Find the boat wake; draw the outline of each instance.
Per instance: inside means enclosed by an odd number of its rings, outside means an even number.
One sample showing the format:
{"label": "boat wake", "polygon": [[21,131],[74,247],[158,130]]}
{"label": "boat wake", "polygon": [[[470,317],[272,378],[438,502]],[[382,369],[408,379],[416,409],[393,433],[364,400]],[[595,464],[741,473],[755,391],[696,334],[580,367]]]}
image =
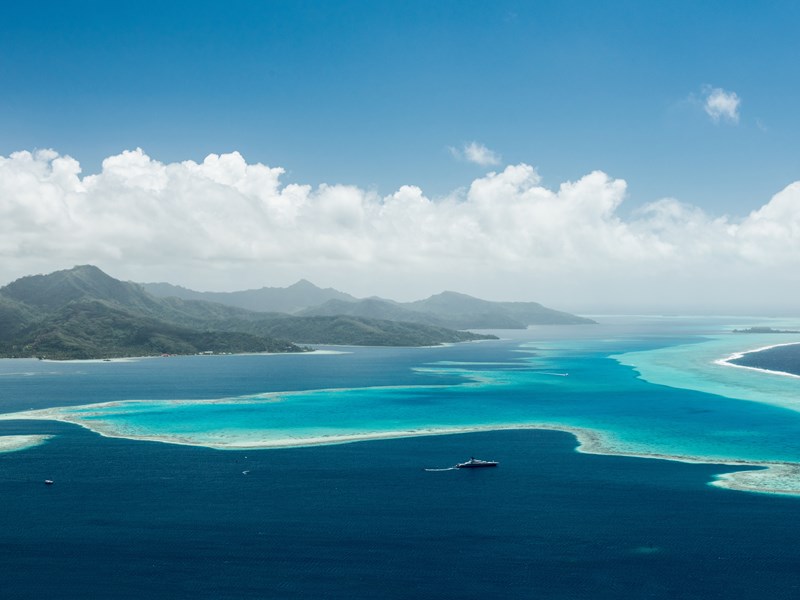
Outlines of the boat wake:
{"label": "boat wake", "polygon": [[425,468],[424,471],[429,472],[441,472],[455,470],[458,468],[454,466],[453,467],[443,468]]}

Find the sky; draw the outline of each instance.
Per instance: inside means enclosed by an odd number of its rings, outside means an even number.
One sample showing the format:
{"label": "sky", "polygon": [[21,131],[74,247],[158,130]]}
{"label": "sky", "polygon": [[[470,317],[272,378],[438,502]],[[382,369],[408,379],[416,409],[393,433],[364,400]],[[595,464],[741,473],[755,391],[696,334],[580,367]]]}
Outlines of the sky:
{"label": "sky", "polygon": [[531,300],[583,313],[618,312],[797,314],[800,268],[800,68],[800,4],[793,2],[591,2],[587,1],[217,2],[9,2],[0,21],[0,286],[20,276],[91,263],[124,280],[166,281],[205,291],[288,285],[301,278],[361,296],[379,295],[407,301],[450,289],[496,300]]}

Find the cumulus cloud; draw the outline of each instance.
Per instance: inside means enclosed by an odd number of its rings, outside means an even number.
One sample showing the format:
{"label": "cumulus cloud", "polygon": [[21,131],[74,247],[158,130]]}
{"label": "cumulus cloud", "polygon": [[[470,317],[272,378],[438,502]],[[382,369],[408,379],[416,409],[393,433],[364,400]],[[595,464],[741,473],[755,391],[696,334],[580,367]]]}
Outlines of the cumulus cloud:
{"label": "cumulus cloud", "polygon": [[721,88],[713,88],[709,86],[704,89],[704,109],[714,122],[727,121],[734,123],[739,123],[739,113],[740,97],[734,92],[725,90]]}
{"label": "cumulus cloud", "polygon": [[626,183],[598,170],[552,189],[543,186],[536,170],[527,164],[511,165],[474,180],[468,187],[443,199],[429,198],[421,188],[409,184],[386,196],[354,186],[284,183],[284,169],[249,163],[238,153],[208,156],[203,162],[160,163],[138,149],[107,158],[100,173],[82,177],[78,161],[53,151],[19,152],[0,158],[0,276],[5,283],[18,276],[86,263],[97,264],[116,276],[141,281],[166,280],[200,289],[239,289],[249,286],[286,284],[304,276],[357,293],[413,296],[453,288],[484,296],[551,301],[564,306],[610,305],[624,298],[641,303],[698,302],[704,299],[752,296],[761,290],[765,299],[779,295],[790,300],[800,287],[800,236],[800,182],[789,185],[759,209],[742,218],[713,215],[674,199],[662,199],[624,217],[620,209],[626,194]]}
{"label": "cumulus cloud", "polygon": [[501,162],[501,157],[495,152],[491,150],[484,145],[475,141],[463,145],[461,149],[453,147],[449,147],[450,153],[457,159],[471,162],[480,166],[498,166]]}

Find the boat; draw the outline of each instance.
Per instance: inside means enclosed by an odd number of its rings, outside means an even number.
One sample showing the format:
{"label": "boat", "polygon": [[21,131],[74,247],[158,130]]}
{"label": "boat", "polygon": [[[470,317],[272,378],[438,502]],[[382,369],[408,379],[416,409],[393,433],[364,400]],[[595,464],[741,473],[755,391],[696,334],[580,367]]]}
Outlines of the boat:
{"label": "boat", "polygon": [[51,485],[55,482],[53,480],[47,479],[43,482],[47,485]]}
{"label": "boat", "polygon": [[499,463],[495,461],[490,461],[482,460],[471,457],[469,461],[457,464],[455,467],[460,469],[465,468],[475,468],[494,467],[498,466]]}

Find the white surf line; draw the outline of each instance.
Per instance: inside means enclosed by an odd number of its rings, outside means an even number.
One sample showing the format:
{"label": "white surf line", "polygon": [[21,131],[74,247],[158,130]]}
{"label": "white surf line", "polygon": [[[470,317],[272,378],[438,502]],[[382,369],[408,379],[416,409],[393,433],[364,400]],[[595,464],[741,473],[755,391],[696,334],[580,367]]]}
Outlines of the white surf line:
{"label": "white surf line", "polygon": [[774,348],[796,345],[800,345],[800,342],[788,342],[786,343],[775,344],[744,351],[736,352],[724,358],[713,361],[717,365],[750,370],[770,374],[783,376],[800,379],[800,375],[792,373],[749,366],[732,363],[731,361],[743,358],[745,355],[765,351]]}

